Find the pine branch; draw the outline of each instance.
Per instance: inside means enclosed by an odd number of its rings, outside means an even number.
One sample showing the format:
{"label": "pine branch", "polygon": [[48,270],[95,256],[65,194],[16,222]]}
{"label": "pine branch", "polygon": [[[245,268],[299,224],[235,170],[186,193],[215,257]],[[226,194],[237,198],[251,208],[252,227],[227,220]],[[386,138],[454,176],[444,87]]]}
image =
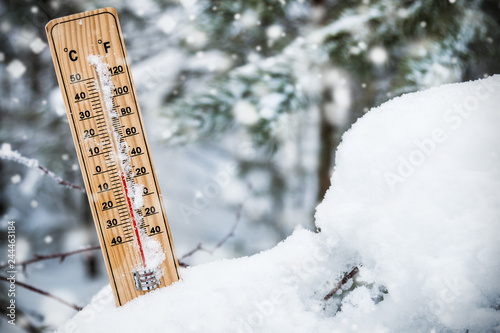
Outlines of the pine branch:
{"label": "pine branch", "polygon": [[353,278],[359,271],[359,269],[357,266],[353,268],[351,272],[347,273],[343,278],[324,298],[325,301],[329,300],[343,285],[347,283],[349,279]]}
{"label": "pine branch", "polygon": [[[74,309],[77,311],[81,311],[83,308],[70,302],[64,300],[59,297],[37,288],[22,282],[16,280],[14,284],[29,290],[35,292],[53,299]],[[2,276],[0,276],[0,280],[10,283],[8,277]]]}

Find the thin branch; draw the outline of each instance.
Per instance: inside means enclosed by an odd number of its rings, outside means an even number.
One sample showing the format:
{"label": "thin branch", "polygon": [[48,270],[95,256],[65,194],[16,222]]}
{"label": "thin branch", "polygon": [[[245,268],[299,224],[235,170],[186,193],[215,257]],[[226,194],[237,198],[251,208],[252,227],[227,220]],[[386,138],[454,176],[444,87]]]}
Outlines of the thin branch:
{"label": "thin branch", "polygon": [[[236,215],[236,219],[229,233],[222,238],[216,245],[213,249],[207,249],[202,246],[202,243],[200,243],[193,249],[181,257],[178,262],[181,267],[186,267],[190,266],[181,260],[191,256],[195,253],[199,251],[203,251],[212,254],[233,236],[240,219],[243,206],[243,204],[240,204]],[[97,246],[92,246],[67,252],[50,254],[48,255],[41,255],[35,254],[33,258],[14,264],[17,266],[22,266],[24,272],[26,267],[26,266],[33,263],[47,260],[51,259],[55,259],[59,258],[60,262],[64,261],[66,257],[80,253],[90,251],[97,250],[101,248],[98,244]],[[0,265],[0,269],[8,268],[8,264]]]}
{"label": "thin branch", "polygon": [[[181,260],[183,259],[192,256],[195,252],[202,251],[212,254],[218,249],[226,243],[234,234],[240,219],[243,206],[243,204],[239,204],[237,213],[235,221],[230,230],[216,245],[213,249],[207,249],[203,247],[202,243],[200,243],[193,249],[178,259],[178,262],[181,267],[187,267],[190,266]],[[19,262],[14,265],[18,266],[22,266],[24,272],[26,267],[26,266],[33,263],[47,260],[51,259],[55,259],[59,258],[60,262],[64,261],[66,257],[80,253],[90,251],[97,250],[101,248],[99,245],[84,248],[67,252],[50,254],[48,255],[41,255],[35,254],[32,258],[25,261]],[[9,264],[0,265],[0,269],[6,268]]]}
{"label": "thin branch", "polygon": [[[189,265],[181,260],[191,256],[197,252],[200,251],[206,252],[212,254],[223,245],[232,237],[234,237],[234,233],[239,223],[241,218],[241,214],[243,210],[243,203],[240,203],[236,212],[235,220],[231,228],[227,234],[217,243],[213,249],[208,249],[204,247],[202,243],[198,243],[196,247],[178,259],[179,266],[184,267],[189,267]],[[66,252],[43,255],[36,254],[30,259],[16,263],[15,266],[22,266],[23,272],[27,271],[26,270],[26,266],[33,263],[46,260],[59,258],[59,262],[63,262],[65,258],[79,253],[101,249],[100,245],[96,245],[80,249]],[[0,269],[6,268],[9,264],[0,265]],[[250,189],[252,188],[251,184],[247,185]]]}
{"label": "thin branch", "polygon": [[[82,307],[76,305],[70,302],[64,300],[57,296],[51,294],[47,292],[32,286],[19,281],[15,281],[15,284],[19,286],[27,289],[40,294],[51,298],[76,310],[77,311],[81,311]],[[9,278],[4,276],[0,276],[0,280],[6,281],[6,282],[10,283],[10,282]]]}
{"label": "thin branch", "polygon": [[80,186],[67,181],[56,175],[45,167],[41,165],[38,165],[38,167],[42,172],[46,174],[52,178],[61,185],[71,188],[76,189],[86,194],[86,190]]}
{"label": "thin branch", "polygon": [[235,220],[228,234],[227,234],[216,244],[214,248],[210,249],[203,247],[202,243],[198,243],[196,247],[187,253],[182,256],[179,261],[179,265],[185,267],[189,266],[185,264],[181,265],[181,260],[191,256],[197,252],[202,251],[207,253],[212,254],[223,245],[232,237],[234,237],[236,229],[238,225],[240,220],[243,207],[243,203],[239,203],[237,212]]}
{"label": "thin branch", "polygon": [[11,149],[9,144],[3,144],[0,149],[0,159],[8,160],[19,163],[31,168],[37,168],[60,184],[61,185],[71,188],[76,189],[84,193],[86,192],[85,189],[77,185],[63,179],[45,167],[39,164],[38,160],[25,157],[16,151]]}
{"label": "thin branch", "polygon": [[203,243],[198,243],[198,244],[195,248],[188,252],[183,255],[179,260],[181,260],[188,257],[192,256],[195,253],[199,251],[204,251],[202,244]]}
{"label": "thin branch", "polygon": [[[60,262],[64,261],[65,258],[72,255],[84,252],[100,249],[99,245],[96,246],[88,247],[80,249],[62,253],[58,253],[47,255],[41,255],[35,254],[32,258],[25,261],[19,262],[14,265],[17,266],[21,266],[23,267],[23,271],[25,271],[25,267],[30,264],[41,261],[52,259],[59,258]],[[9,264],[4,264],[0,266],[0,269],[5,269],[8,265]]]}
{"label": "thin branch", "polygon": [[243,207],[243,203],[238,204],[238,209],[236,214],[235,221],[229,233],[222,239],[217,243],[215,247],[210,253],[212,253],[223,245],[229,238],[234,237],[236,228],[240,221]]}
{"label": "thin branch", "polygon": [[359,271],[359,269],[357,266],[353,268],[351,272],[347,273],[340,282],[336,284],[334,288],[324,297],[325,302],[326,301],[332,297],[343,285],[347,283],[349,279],[353,278]]}

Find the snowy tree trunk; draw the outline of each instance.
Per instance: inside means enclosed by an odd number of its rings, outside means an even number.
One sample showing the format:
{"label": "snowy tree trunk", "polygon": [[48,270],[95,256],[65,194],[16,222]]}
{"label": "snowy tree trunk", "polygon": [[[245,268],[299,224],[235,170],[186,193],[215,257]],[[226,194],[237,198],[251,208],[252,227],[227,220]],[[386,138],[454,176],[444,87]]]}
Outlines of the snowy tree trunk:
{"label": "snowy tree trunk", "polygon": [[[331,170],[333,162],[333,153],[339,142],[339,128],[328,121],[326,113],[327,114],[326,105],[333,102],[332,90],[330,86],[324,85],[321,94],[321,100],[319,104],[320,118],[319,130],[320,136],[318,163],[318,184],[317,201],[320,202],[322,201],[326,192],[330,186],[330,182]],[[318,29],[325,24],[326,17],[325,12],[324,0],[312,0],[311,23],[313,29]]]}
{"label": "snowy tree trunk", "polygon": [[320,130],[320,142],[318,170],[318,187],[317,200],[319,203],[323,199],[326,192],[330,186],[330,180],[333,157],[333,152],[339,143],[338,139],[339,135],[337,126],[330,124],[326,118],[324,107],[325,105],[324,100],[321,106],[320,113],[321,113],[319,126]]}

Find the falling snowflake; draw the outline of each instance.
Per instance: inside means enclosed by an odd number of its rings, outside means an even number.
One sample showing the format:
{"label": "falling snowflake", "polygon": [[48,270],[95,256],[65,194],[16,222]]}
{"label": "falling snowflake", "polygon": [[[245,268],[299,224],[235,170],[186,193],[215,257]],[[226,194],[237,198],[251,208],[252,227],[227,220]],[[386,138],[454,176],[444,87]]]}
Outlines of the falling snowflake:
{"label": "falling snowflake", "polygon": [[371,49],[369,53],[369,58],[372,63],[376,65],[382,65],[387,62],[388,58],[388,54],[385,48],[378,46],[376,46]]}
{"label": "falling snowflake", "polygon": [[30,43],[30,47],[32,51],[36,54],[38,54],[42,52],[45,48],[48,45],[39,38],[38,37]]}
{"label": "falling snowflake", "polygon": [[17,184],[21,182],[22,179],[20,175],[18,174],[15,175],[11,177],[11,181],[13,184]]}
{"label": "falling snowflake", "polygon": [[245,100],[241,100],[236,103],[233,110],[236,121],[244,125],[250,126],[255,124],[259,120],[259,116],[257,111],[255,107],[249,102]]}
{"label": "falling snowflake", "polygon": [[260,24],[258,13],[257,13],[253,10],[246,10],[241,16],[240,21],[243,26],[248,28]]}
{"label": "falling snowflake", "polygon": [[12,77],[16,79],[21,77],[24,73],[26,70],[26,68],[24,64],[20,61],[16,59],[15,58],[6,68],[6,69]]}
{"label": "falling snowflake", "polygon": [[283,32],[283,30],[281,26],[277,25],[272,25],[267,28],[266,33],[268,38],[274,40],[280,38]]}
{"label": "falling snowflake", "polygon": [[171,15],[167,14],[159,18],[156,24],[164,33],[169,34],[173,32],[176,27],[178,22],[176,18]]}
{"label": "falling snowflake", "polygon": [[276,114],[275,110],[270,108],[264,107],[266,108],[261,109],[260,112],[261,117],[265,118],[263,119],[269,119],[267,120],[274,118]]}

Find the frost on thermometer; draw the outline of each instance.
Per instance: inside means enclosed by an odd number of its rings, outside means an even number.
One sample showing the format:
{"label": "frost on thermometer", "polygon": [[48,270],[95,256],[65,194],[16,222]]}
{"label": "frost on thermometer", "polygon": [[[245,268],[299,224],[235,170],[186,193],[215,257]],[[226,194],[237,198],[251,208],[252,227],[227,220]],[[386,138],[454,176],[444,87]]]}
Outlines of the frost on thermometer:
{"label": "frost on thermometer", "polygon": [[159,286],[163,271],[159,268],[166,257],[163,249],[160,243],[147,235],[143,228],[144,222],[142,214],[140,212],[144,205],[143,194],[143,185],[134,182],[131,160],[127,143],[124,139],[118,113],[116,111],[113,98],[113,89],[114,87],[109,70],[109,65],[103,61],[102,57],[97,55],[89,55],[87,59],[90,64],[94,69],[96,74],[95,85],[102,98],[104,105],[103,109],[107,124],[107,128],[111,138],[115,142],[111,145],[116,148],[111,154],[115,159],[121,170],[121,179],[126,198],[130,216],[130,222],[135,234],[136,244],[141,255],[142,262],[142,266],[138,267],[131,267],[131,270],[137,290],[150,290]]}

